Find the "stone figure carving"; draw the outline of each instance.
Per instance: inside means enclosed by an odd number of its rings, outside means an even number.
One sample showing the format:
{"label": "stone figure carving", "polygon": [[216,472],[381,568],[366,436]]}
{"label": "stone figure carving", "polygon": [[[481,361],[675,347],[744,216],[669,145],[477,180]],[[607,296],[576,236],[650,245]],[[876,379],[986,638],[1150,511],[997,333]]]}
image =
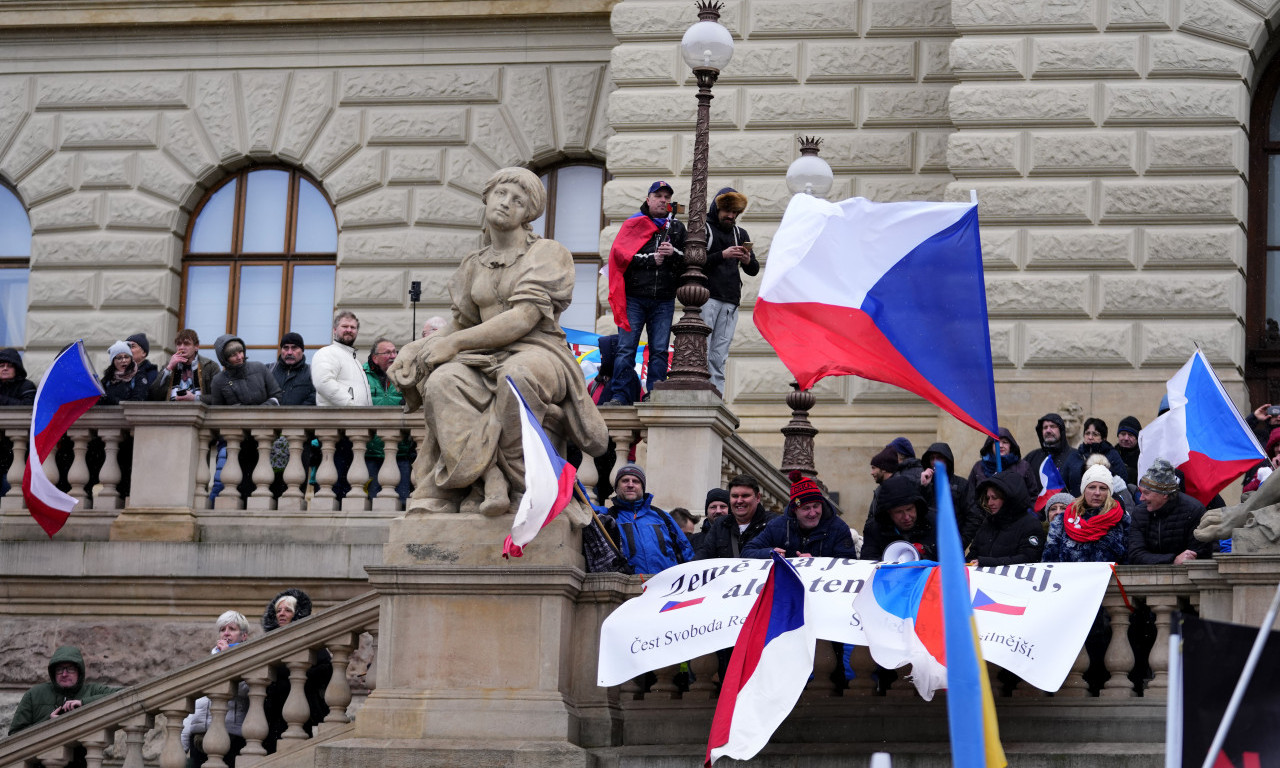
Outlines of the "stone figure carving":
{"label": "stone figure carving", "polygon": [[1082,442],[1083,408],[1077,401],[1067,401],[1060,404],[1058,411],[1064,422],[1064,438],[1069,446],[1076,447]]}
{"label": "stone figure carving", "polygon": [[415,489],[408,503],[408,513],[457,512],[498,515],[515,510],[524,491],[524,466],[518,401],[505,380],[509,375],[560,451],[567,439],[591,456],[602,455],[608,443],[607,426],[587,392],[584,377],[568,347],[559,323],[561,312],[570,304],[575,278],[572,255],[561,243],[536,236],[528,225],[544,211],[546,194],[538,177],[524,168],[505,168],[495,173],[484,186],[483,248],[466,256],[450,281],[452,313],[450,322],[435,333],[407,344],[387,373],[405,395],[407,412],[422,407],[428,432],[413,471]]}
{"label": "stone figure carving", "polygon": [[1243,503],[1227,508],[1208,510],[1203,516],[1194,534],[1197,539],[1203,542],[1227,538],[1233,538],[1233,554],[1280,554],[1280,472],[1275,472]]}

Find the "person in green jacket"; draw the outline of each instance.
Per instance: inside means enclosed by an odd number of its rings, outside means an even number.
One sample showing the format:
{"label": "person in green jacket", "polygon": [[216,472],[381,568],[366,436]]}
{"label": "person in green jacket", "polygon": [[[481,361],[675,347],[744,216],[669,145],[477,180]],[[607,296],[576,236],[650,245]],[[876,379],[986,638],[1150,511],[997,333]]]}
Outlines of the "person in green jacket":
{"label": "person in green jacket", "polygon": [[[372,406],[403,406],[405,398],[388,376],[386,372],[398,355],[396,344],[382,336],[374,342],[368,360],[363,367],[369,383]],[[396,458],[400,477],[396,490],[401,500],[406,500],[411,490],[410,474],[415,452],[411,438],[399,441]],[[381,437],[375,435],[369,441],[366,448],[366,463],[370,479],[369,496],[375,495],[381,487],[377,480],[377,475],[385,456],[384,445]]]}
{"label": "person in green jacket", "polygon": [[41,723],[116,692],[119,688],[93,682],[85,682],[85,667],[82,654],[78,648],[73,646],[62,646],[55,651],[48,664],[49,681],[32,687],[22,697],[11,721],[8,733],[12,735],[24,729]]}

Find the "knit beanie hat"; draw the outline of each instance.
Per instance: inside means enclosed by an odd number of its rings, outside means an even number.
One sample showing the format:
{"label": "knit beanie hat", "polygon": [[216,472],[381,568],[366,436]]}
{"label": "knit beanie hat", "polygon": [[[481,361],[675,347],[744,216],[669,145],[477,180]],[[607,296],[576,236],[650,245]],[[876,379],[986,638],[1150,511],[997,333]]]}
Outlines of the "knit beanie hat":
{"label": "knit beanie hat", "polygon": [[109,362],[114,361],[115,357],[122,354],[132,356],[131,349],[125,341],[115,341],[108,349]]}
{"label": "knit beanie hat", "polygon": [[721,502],[727,505],[730,503],[730,495],[727,490],[719,488],[714,488],[708,491],[704,507],[704,514],[708,513],[710,505],[714,502]]}
{"label": "knit beanie hat", "polygon": [[898,471],[899,466],[898,455],[891,444],[871,458],[870,465],[883,471],[892,473]]}
{"label": "knit beanie hat", "polygon": [[125,342],[132,342],[138,345],[144,352],[144,356],[149,354],[149,342],[145,333],[138,333],[127,337]]}
{"label": "knit beanie hat", "polygon": [[822,491],[814,480],[806,477],[798,470],[792,470],[789,476],[791,482],[790,497],[791,503],[796,506],[813,501],[823,501]]}
{"label": "knit beanie hat", "polygon": [[890,442],[887,447],[893,449],[899,455],[914,458],[915,454],[914,449],[910,441],[906,437],[899,436]]}
{"label": "knit beanie hat", "polygon": [[280,342],[280,346],[282,347],[288,344],[295,345],[301,348],[305,348],[303,337],[298,333],[290,331],[283,335]]}
{"label": "knit beanie hat", "polygon": [[1127,416],[1118,423],[1117,434],[1127,432],[1137,436],[1142,428],[1141,424],[1137,418],[1133,416]]}
{"label": "knit beanie hat", "polygon": [[876,496],[876,507],[875,514],[880,515],[887,515],[890,510],[908,504],[914,504],[921,515],[927,511],[927,505],[921,493],[919,483],[908,476],[900,475],[888,479],[881,484]]}
{"label": "knit beanie hat", "polygon": [[1142,488],[1163,494],[1170,495],[1178,491],[1179,485],[1178,478],[1171,463],[1164,459],[1156,459],[1138,483]]}
{"label": "knit beanie hat", "polygon": [[1061,503],[1067,505],[1071,504],[1074,500],[1074,498],[1071,494],[1064,492],[1060,492],[1050,497],[1045,506],[1045,510],[1055,504]]}
{"label": "knit beanie hat", "polygon": [[642,490],[647,490],[647,479],[643,469],[637,465],[628,463],[621,468],[618,472],[615,481],[615,485],[625,475],[631,475],[637,478],[642,486]]}
{"label": "knit beanie hat", "polygon": [[1106,467],[1099,464],[1096,464],[1089,467],[1084,472],[1081,480],[1080,487],[1082,491],[1092,482],[1100,482],[1110,487],[1112,475],[1111,471]]}

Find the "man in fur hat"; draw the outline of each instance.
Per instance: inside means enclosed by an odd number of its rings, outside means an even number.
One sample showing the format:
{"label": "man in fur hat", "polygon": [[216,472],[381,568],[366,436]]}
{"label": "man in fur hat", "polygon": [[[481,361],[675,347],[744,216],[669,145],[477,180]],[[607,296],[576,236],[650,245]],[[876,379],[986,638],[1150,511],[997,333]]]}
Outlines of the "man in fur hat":
{"label": "man in fur hat", "polygon": [[702,308],[702,317],[711,330],[708,340],[708,362],[712,383],[719,391],[724,392],[725,365],[736,326],[741,293],[740,270],[750,276],[758,274],[760,266],[752,250],[749,234],[736,225],[737,218],[746,209],[748,201],[745,195],[730,187],[725,187],[716,193],[708,208],[707,217],[707,249],[705,270],[710,297]]}

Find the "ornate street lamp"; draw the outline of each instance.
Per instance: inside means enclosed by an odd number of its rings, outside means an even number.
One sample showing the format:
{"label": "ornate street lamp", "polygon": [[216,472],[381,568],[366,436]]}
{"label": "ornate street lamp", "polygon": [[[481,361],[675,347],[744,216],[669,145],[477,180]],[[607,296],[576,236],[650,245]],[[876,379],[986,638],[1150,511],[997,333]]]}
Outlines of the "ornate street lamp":
{"label": "ornate street lamp", "polygon": [[730,61],[733,51],[732,35],[718,21],[723,3],[710,0],[699,0],[697,4],[699,21],[689,28],[681,42],[682,56],[693,72],[698,84],[695,138],[685,258],[686,268],[677,295],[685,309],[680,321],[673,326],[674,342],[673,362],[667,380],[655,385],[655,389],[716,391],[710,381],[707,359],[707,339],[711,330],[701,318],[701,308],[709,298],[703,266],[706,260],[706,207],[709,143],[709,113],[713,87],[721,70]]}
{"label": "ornate street lamp", "polygon": [[[808,411],[816,404],[815,396],[809,391],[801,391],[797,382],[792,382],[793,391],[786,396],[786,404],[792,411],[792,420],[780,430],[784,436],[784,443],[781,470],[785,476],[796,469],[809,478],[817,475],[814,463],[814,438],[819,431],[810,422]],[[800,156],[788,168],[786,179],[789,190],[794,194],[807,194],[817,197],[825,197],[833,185],[834,176],[830,165],[818,155],[822,139],[814,136],[803,136],[798,139],[800,147]]]}

